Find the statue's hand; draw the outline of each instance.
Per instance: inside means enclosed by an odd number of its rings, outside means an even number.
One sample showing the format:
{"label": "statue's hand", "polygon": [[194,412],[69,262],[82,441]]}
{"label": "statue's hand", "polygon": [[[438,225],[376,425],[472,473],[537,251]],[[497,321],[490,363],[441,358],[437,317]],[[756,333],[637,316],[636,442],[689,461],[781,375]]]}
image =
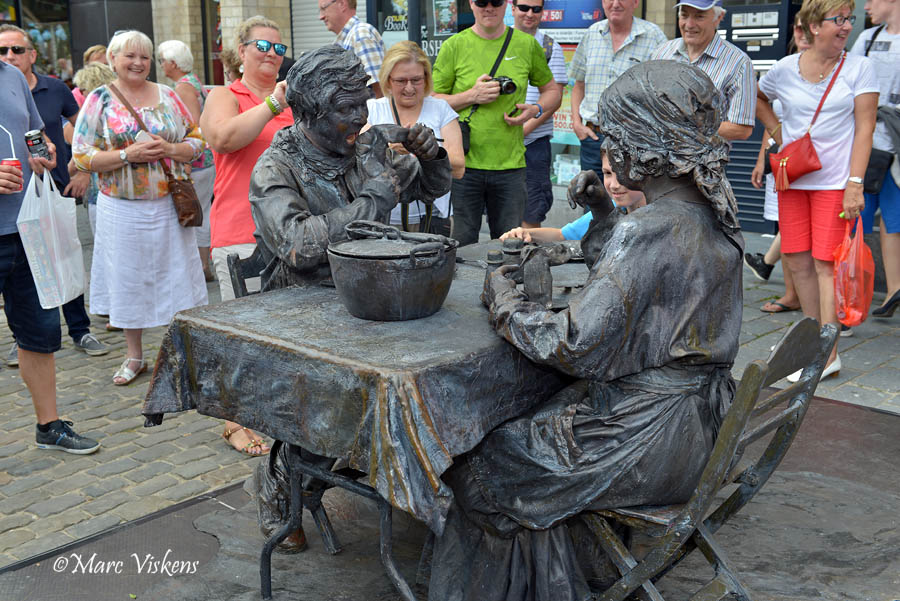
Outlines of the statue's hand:
{"label": "statue's hand", "polygon": [[498,294],[505,290],[514,289],[516,285],[511,276],[520,269],[518,265],[504,265],[491,272],[486,273],[481,300],[484,305],[489,308]]}
{"label": "statue's hand", "polygon": [[599,214],[606,214],[615,207],[606,192],[598,175],[592,170],[580,172],[568,185],[567,196],[571,209],[577,206],[586,207],[593,210],[600,209]]}
{"label": "statue's hand", "polygon": [[[371,128],[359,135],[356,142],[358,162],[368,187],[382,191],[376,194],[370,190],[381,211],[389,211],[397,204],[400,194],[400,187],[399,178],[387,157],[387,152],[389,141],[384,135],[375,128]],[[389,185],[390,193],[384,194],[385,183]],[[368,183],[374,184],[369,187]]]}
{"label": "statue's hand", "polygon": [[407,150],[422,160],[431,160],[437,157],[440,148],[432,129],[420,123],[416,123],[410,128],[407,138],[402,144]]}

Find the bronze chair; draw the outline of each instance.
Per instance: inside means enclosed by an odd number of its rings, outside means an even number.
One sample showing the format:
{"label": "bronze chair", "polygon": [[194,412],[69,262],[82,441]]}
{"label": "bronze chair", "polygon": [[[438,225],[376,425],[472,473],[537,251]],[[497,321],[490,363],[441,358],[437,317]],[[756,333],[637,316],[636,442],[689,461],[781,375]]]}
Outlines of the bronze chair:
{"label": "bronze chair", "polygon": [[226,257],[226,261],[235,297],[240,298],[249,294],[246,284],[246,280],[251,278],[258,277],[265,267],[262,255],[258,246],[251,255],[245,259],[241,259],[237,253],[231,253]]}
{"label": "bronze chair", "polygon": [[[816,320],[805,318],[792,326],[765,361],[755,360],[746,368],[733,402],[722,425],[709,460],[690,500],[682,505],[630,507],[590,511],[580,514],[622,576],[615,584],[593,598],[599,601],[620,601],[633,594],[641,599],[664,601],[654,583],[691,552],[698,548],[714,569],[715,577],[690,598],[696,600],[719,600],[730,595],[741,601],[751,601],[726,555],[713,536],[725,522],[751,500],[767,481],[789,449],[807,410],[838,332],[834,325],[828,324],[819,330]],[[640,561],[633,557],[627,544],[615,532],[609,521],[625,526],[627,532],[640,531],[650,536],[649,549]],[[769,395],[761,395],[761,389],[802,368],[801,380]],[[773,432],[768,444],[758,457],[744,458],[748,445]],[[718,491],[733,485],[737,486],[726,500],[710,511]]]}

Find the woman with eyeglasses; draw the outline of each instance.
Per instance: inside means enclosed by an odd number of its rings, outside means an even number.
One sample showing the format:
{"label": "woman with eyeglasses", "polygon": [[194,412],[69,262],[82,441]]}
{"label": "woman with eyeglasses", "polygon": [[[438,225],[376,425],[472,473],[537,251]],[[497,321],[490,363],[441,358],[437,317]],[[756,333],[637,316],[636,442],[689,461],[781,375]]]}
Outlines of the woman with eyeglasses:
{"label": "woman with eyeglasses", "polygon": [[[779,191],[779,227],[781,234],[783,260],[790,269],[803,313],[824,323],[837,323],[833,284],[833,252],[844,236],[846,220],[855,221],[864,207],[863,180],[872,144],[879,85],[868,58],[845,53],[845,47],[855,21],[853,0],[806,0],[798,16],[810,48],[782,59],[759,81],[757,115],[781,148],[809,133],[822,167],[790,182],[789,189]],[[842,363],[835,345],[821,378],[838,374]],[[833,77],[835,81],[813,126],[811,120]],[[775,100],[781,100],[784,113],[780,124],[770,103]],[[800,378],[798,372],[788,377],[791,382]]]}
{"label": "woman with eyeglasses", "polygon": [[[255,227],[248,198],[251,173],[259,157],[269,146],[276,132],[282,128],[294,124],[285,96],[286,83],[275,83],[287,48],[282,42],[278,24],[262,16],[253,16],[237,28],[235,46],[241,65],[241,78],[224,87],[218,87],[210,92],[199,123],[212,150],[215,163],[214,202],[210,213],[212,260],[223,302],[235,298],[226,262],[228,254],[237,253],[242,259],[249,257],[256,248],[254,235]],[[269,448],[258,434],[233,422],[226,422],[223,436],[236,450],[253,455],[268,454]],[[248,280],[248,290],[259,291],[259,278]]]}
{"label": "woman with eyeglasses", "polygon": [[[148,36],[135,30],[117,33],[109,43],[107,58],[115,73],[115,80],[90,92],[77,118],[72,144],[74,164],[79,170],[99,173],[100,191],[97,198],[96,221],[90,288],[91,313],[108,315],[111,326],[124,329],[127,348],[126,357],[113,376],[114,385],[127,385],[148,367],[142,352],[142,329],[167,325],[176,312],[207,303],[207,293],[193,230],[179,224],[161,161],[166,161],[177,179],[189,178],[189,163],[202,156],[205,145],[192,115],[171,88],[148,81],[154,47]],[[150,132],[143,130],[126,105],[130,105]],[[112,90],[114,85],[124,99]]]}
{"label": "woman with eyeglasses", "polygon": [[[175,92],[189,110],[194,120],[198,122],[208,93],[192,70],[193,60],[190,48],[181,40],[169,40],[161,43],[157,50],[159,64],[166,77],[175,83]],[[213,277],[209,268],[210,235],[209,216],[213,194],[213,186],[215,175],[214,161],[211,150],[207,147],[202,157],[193,163],[191,175],[197,195],[203,211],[203,224],[195,230],[198,249],[206,281],[212,281]]]}
{"label": "woman with eyeglasses", "polygon": [[[367,129],[371,125],[395,123],[408,128],[419,122],[431,128],[447,152],[455,179],[461,178],[465,171],[465,157],[462,147],[462,139],[457,114],[446,101],[430,96],[432,88],[432,76],[430,60],[419,45],[411,41],[402,41],[393,45],[385,55],[379,75],[385,96],[367,101],[369,115]],[[449,192],[428,206],[418,201],[407,205],[398,205],[391,211],[390,224],[399,225],[406,231],[427,232],[450,236],[451,217],[450,196]],[[406,152],[400,144],[393,145],[395,152]]]}

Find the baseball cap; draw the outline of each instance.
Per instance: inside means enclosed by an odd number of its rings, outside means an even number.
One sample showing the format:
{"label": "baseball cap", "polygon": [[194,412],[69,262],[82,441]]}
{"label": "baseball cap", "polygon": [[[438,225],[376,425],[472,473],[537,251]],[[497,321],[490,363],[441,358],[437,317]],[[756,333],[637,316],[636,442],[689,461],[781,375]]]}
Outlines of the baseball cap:
{"label": "baseball cap", "polygon": [[722,0],[683,0],[675,4],[675,7],[684,6],[690,6],[699,10],[708,10],[716,6],[722,6]]}

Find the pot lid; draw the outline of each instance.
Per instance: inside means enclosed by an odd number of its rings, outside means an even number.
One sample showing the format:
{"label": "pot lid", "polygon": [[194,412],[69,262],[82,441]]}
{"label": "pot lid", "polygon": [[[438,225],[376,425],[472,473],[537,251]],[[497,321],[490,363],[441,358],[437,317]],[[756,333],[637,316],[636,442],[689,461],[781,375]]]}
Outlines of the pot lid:
{"label": "pot lid", "polygon": [[[411,251],[415,250],[416,256],[423,257],[435,255],[441,247],[434,242],[428,243],[418,243],[405,240],[387,239],[365,239],[349,240],[329,245],[328,250],[336,255],[356,258],[379,259],[397,259],[409,257]],[[450,249],[445,246],[445,251]]]}

